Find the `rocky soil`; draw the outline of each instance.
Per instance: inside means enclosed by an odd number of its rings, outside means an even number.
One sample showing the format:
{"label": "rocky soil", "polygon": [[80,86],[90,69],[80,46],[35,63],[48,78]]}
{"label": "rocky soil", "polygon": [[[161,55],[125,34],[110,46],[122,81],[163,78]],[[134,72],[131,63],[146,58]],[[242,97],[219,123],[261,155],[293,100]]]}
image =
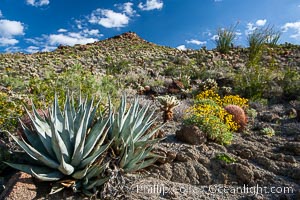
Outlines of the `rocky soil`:
{"label": "rocky soil", "polygon": [[[179,106],[175,108],[174,120],[166,123],[162,130],[165,137],[156,147],[156,151],[160,154],[166,156],[166,159],[160,159],[155,165],[140,173],[128,175],[123,186],[121,185],[116,195],[121,199],[259,199],[300,199],[300,123],[297,119],[297,112],[292,102],[286,101],[280,95],[280,100],[265,105],[257,102],[251,102],[250,107],[256,110],[258,114],[256,118],[249,121],[246,131],[234,134],[234,138],[231,145],[223,146],[209,141],[202,135],[203,139],[191,138],[191,141],[199,140],[198,144],[192,145],[182,141],[176,134],[181,129],[183,112],[191,103],[190,98],[181,100]],[[18,70],[25,80],[33,76],[43,76],[46,71],[50,69],[60,72],[78,63],[95,74],[105,74],[107,69],[103,67],[111,64],[111,59],[116,63],[129,60],[129,65],[133,70],[126,75],[150,77],[146,80],[161,80],[165,83],[172,83],[172,78],[161,73],[171,63],[184,65],[205,66],[206,73],[213,74],[220,86],[232,84],[232,78],[235,69],[245,66],[247,58],[247,49],[238,48],[234,49],[227,55],[203,49],[199,50],[182,51],[166,47],[161,47],[143,40],[133,33],[127,33],[113,38],[92,44],[69,47],[62,46],[50,53],[39,53],[30,55],[20,54],[0,54],[0,73],[5,74],[6,70],[11,69]],[[262,62],[273,62],[278,64],[282,69],[288,67],[300,70],[300,46],[280,47],[276,54],[264,54]],[[36,193],[35,199],[43,199],[47,194],[48,185],[34,182]],[[46,196],[50,199],[64,198],[71,199],[82,198],[77,196],[71,196],[67,191],[55,196]],[[152,94],[158,94],[168,92],[168,87],[164,85],[157,87],[151,87]],[[275,130],[275,136],[268,136],[261,133],[261,129],[270,127]],[[143,103],[151,101],[157,106],[157,102],[147,95],[141,95]],[[2,137],[0,141],[4,147],[11,141],[6,138]],[[220,159],[220,155],[229,158],[230,162]],[[196,130],[190,129],[185,134],[189,134]],[[241,190],[248,187],[248,191]],[[2,86],[0,90],[6,90]],[[177,94],[178,98],[183,95]]]}

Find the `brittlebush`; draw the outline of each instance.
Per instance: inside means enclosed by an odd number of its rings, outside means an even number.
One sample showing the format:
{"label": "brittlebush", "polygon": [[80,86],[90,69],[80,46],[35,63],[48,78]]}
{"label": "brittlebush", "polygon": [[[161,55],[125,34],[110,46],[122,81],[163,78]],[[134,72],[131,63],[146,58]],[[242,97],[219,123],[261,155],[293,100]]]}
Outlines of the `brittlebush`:
{"label": "brittlebush", "polygon": [[240,125],[234,120],[234,116],[225,110],[223,106],[230,105],[236,105],[246,109],[248,100],[240,97],[237,95],[229,95],[222,98],[216,93],[212,90],[207,90],[202,92],[196,96],[194,105],[187,110],[184,123],[193,124],[197,125],[204,131],[208,134],[208,139],[212,140],[221,144],[230,144],[232,139],[232,132],[239,131]]}

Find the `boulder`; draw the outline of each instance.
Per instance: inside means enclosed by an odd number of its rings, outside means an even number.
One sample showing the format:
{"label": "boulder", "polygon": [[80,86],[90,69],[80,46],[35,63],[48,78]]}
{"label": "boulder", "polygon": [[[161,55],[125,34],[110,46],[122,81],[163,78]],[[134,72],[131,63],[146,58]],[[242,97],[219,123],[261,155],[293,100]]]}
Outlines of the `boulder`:
{"label": "boulder", "polygon": [[200,128],[194,125],[183,125],[181,129],[176,132],[176,138],[181,141],[190,144],[195,145],[199,145],[205,143],[207,140],[207,134],[200,130]]}

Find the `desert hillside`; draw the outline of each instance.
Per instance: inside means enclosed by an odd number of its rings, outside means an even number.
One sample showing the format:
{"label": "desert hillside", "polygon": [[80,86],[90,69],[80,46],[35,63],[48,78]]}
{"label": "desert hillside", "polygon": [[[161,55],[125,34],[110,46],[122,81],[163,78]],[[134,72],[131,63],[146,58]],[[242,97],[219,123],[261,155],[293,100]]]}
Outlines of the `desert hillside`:
{"label": "desert hillside", "polygon": [[[23,131],[18,118],[26,119],[25,105],[30,111],[32,102],[37,109],[45,111],[52,104],[55,92],[59,98],[58,103],[62,109],[66,94],[102,97],[101,109],[108,105],[108,95],[116,108],[121,101],[120,97],[126,93],[128,101],[132,103],[134,97],[138,96],[140,106],[150,105],[149,112],[154,111],[153,117],[157,117],[145,135],[157,126],[164,124],[149,140],[149,145],[154,147],[151,151],[161,157],[145,169],[126,172],[125,168],[114,174],[111,163],[107,172],[110,179],[105,183],[97,188],[98,193],[93,196],[109,199],[119,198],[130,199],[270,199],[300,199],[300,46],[287,43],[278,45],[266,45],[252,58],[250,48],[233,47],[225,54],[216,49],[182,50],[154,44],[143,39],[133,32],[128,32],[118,36],[86,45],[60,46],[53,52],[0,54],[0,160],[8,162],[29,162],[21,156],[25,153],[7,132],[19,137]],[[50,184],[40,184],[33,178],[34,191],[25,198],[32,199],[42,199],[46,196],[51,199],[66,197],[78,199],[82,193],[73,193],[70,188],[56,194],[47,196],[51,189]],[[244,187],[256,187],[277,188],[276,192],[265,191],[258,194],[238,192],[224,193],[224,187]],[[9,180],[16,172],[3,163],[0,167],[0,176],[7,187],[18,193],[18,188],[8,184]],[[110,147],[102,160],[111,159],[118,163],[118,157],[112,157]],[[223,193],[207,191],[209,186],[222,189]],[[5,189],[1,197],[11,197],[12,193]],[[160,190],[154,191],[149,189],[158,185]],[[290,192],[283,193],[283,189],[289,188]],[[168,192],[163,192],[160,188],[168,188]]]}

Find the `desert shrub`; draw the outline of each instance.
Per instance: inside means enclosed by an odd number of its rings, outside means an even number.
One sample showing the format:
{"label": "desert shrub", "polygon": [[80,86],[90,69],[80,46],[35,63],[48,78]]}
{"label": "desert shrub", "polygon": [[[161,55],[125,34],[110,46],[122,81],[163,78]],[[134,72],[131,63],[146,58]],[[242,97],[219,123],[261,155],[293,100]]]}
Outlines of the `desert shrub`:
{"label": "desert shrub", "polygon": [[9,92],[1,92],[3,93],[0,98],[0,121],[1,129],[12,131],[16,128],[18,117],[21,117],[24,112],[22,104],[27,104],[28,99],[32,99],[33,103],[38,107],[45,108],[49,106],[55,93],[64,97],[59,99],[59,104],[63,105],[64,101],[65,91],[69,90],[69,92],[76,96],[79,96],[81,92],[89,95],[93,94],[97,96],[105,97],[109,94],[113,101],[117,101],[118,88],[122,88],[121,86],[117,86],[117,80],[111,76],[98,76],[93,74],[78,64],[59,73],[52,71],[46,71],[43,77],[32,76],[27,79],[20,81],[21,77],[18,78],[17,73],[11,70],[8,70],[3,79],[1,77],[1,83],[9,89]]}
{"label": "desert shrub", "polygon": [[216,154],[215,158],[218,160],[223,161],[228,164],[235,163],[237,160],[233,157],[232,157],[229,155],[225,153],[220,153]]}
{"label": "desert shrub", "polygon": [[234,119],[234,115],[231,114],[224,109],[224,106],[229,103],[236,104],[243,107],[247,108],[247,100],[236,95],[236,96],[231,95],[227,97],[221,98],[217,93],[212,90],[206,90],[197,95],[194,102],[194,105],[189,108],[186,112],[186,115],[184,119],[184,123],[189,124],[194,124],[196,125],[208,134],[208,139],[212,140],[221,144],[230,144],[232,137],[232,132],[239,130],[241,127]]}
{"label": "desert shrub", "polygon": [[231,26],[231,27],[227,29],[225,28],[219,28],[217,31],[217,37],[215,41],[217,50],[221,53],[228,53],[230,49],[233,44],[234,38],[235,40],[236,35],[235,31],[237,24],[235,26]]}
{"label": "desert shrub", "polygon": [[237,74],[234,79],[235,86],[235,91],[243,96],[253,100],[257,100],[263,98],[265,93],[270,92],[271,82],[277,78],[277,70],[275,70],[258,65],[253,65],[251,66],[241,68]]}
{"label": "desert shrub", "polygon": [[280,38],[280,32],[275,30],[273,26],[268,26],[264,28],[256,28],[252,33],[248,34],[247,38],[249,47],[249,63],[250,65],[254,65],[256,64],[260,61],[263,51],[264,50],[266,45],[273,46],[275,46],[278,42]]}
{"label": "desert shrub", "polygon": [[24,110],[22,107],[22,105],[24,102],[22,98],[18,98],[18,96],[14,96],[9,94],[5,92],[0,92],[0,131],[7,130],[14,131],[18,122],[18,118],[22,116],[24,112]]}
{"label": "desert shrub", "polygon": [[296,98],[300,96],[300,75],[299,71],[290,69],[287,69],[284,73],[284,77],[281,84],[282,84],[283,87],[284,97],[285,98],[289,100],[292,99],[298,99]]}
{"label": "desert shrub", "polygon": [[111,57],[107,57],[106,60],[109,63],[106,66],[106,74],[109,75],[126,74],[130,71],[130,62],[125,60],[122,60],[118,62],[115,62]]}
{"label": "desert shrub", "polygon": [[261,132],[261,134],[271,137],[275,135],[275,130],[273,128],[269,127],[267,127],[263,128],[260,132]]}

